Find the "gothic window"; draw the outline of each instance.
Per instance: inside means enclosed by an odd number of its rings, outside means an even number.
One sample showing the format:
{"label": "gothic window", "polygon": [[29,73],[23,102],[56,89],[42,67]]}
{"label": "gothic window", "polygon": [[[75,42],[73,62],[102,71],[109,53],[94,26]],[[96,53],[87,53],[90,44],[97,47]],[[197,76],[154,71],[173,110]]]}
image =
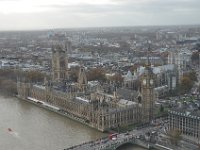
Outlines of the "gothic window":
{"label": "gothic window", "polygon": [[55,59],[53,59],[53,67],[55,67],[57,62],[57,60]]}
{"label": "gothic window", "polygon": [[55,73],[55,78],[58,78],[58,73]]}
{"label": "gothic window", "polygon": [[128,83],[126,83],[126,87],[128,88]]}
{"label": "gothic window", "polygon": [[142,97],[140,96],[138,96],[138,102],[140,105],[142,101]]}
{"label": "gothic window", "polygon": [[64,76],[62,72],[60,75],[60,78],[64,78]]}
{"label": "gothic window", "polygon": [[60,60],[60,67],[65,67],[65,62],[64,58],[61,57]]}

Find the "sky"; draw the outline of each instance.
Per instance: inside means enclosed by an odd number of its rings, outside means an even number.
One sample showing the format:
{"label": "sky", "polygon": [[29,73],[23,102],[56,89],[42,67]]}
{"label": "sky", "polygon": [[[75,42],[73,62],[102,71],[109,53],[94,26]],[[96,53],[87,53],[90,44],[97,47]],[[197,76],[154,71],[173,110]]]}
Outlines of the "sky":
{"label": "sky", "polygon": [[28,30],[47,29],[66,28],[89,27],[124,26],[134,26],[161,25],[181,25],[200,24],[200,0],[0,0],[0,30]]}

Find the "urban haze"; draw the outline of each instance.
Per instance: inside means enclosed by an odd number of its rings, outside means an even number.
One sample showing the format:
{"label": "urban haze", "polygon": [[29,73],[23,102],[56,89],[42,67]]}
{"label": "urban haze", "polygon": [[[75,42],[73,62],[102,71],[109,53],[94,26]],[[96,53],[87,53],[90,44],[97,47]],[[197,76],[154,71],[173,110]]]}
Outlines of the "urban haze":
{"label": "urban haze", "polygon": [[200,134],[200,100],[199,96],[200,88],[200,27],[198,18],[200,2],[196,0],[170,0],[166,1],[158,0],[105,0],[99,1],[93,0],[61,0],[57,1],[53,0],[0,0],[0,7],[0,105],[0,149],[25,150],[61,150],[124,150],[167,149],[196,150],[200,148],[199,138]]}
{"label": "urban haze", "polygon": [[24,30],[47,29],[63,28],[86,27],[99,27],[122,26],[130,26],[163,25],[195,25],[200,23],[199,19],[200,9],[200,4],[199,0],[131,0],[72,0],[58,0],[60,1],[52,0],[0,0],[0,18],[1,22],[0,26],[0,30]]}

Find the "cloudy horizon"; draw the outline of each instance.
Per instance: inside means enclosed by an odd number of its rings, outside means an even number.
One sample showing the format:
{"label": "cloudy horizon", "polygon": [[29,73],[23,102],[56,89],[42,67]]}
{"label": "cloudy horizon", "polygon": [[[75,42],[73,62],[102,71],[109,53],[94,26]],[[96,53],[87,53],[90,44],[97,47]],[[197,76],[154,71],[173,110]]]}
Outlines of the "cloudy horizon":
{"label": "cloudy horizon", "polygon": [[0,18],[1,22],[0,26],[0,30],[22,30],[45,29],[66,28],[89,27],[121,26],[133,26],[164,25],[187,25],[200,24],[200,20],[198,19],[200,12],[200,0],[72,0],[13,0],[0,0]]}

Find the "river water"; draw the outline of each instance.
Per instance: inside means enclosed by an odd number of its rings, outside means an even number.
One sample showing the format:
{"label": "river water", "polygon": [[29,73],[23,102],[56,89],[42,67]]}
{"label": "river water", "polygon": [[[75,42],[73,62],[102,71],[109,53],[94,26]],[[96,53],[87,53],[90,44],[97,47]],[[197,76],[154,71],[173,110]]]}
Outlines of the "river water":
{"label": "river water", "polygon": [[[100,138],[101,137],[106,136],[106,134],[90,128],[77,122],[52,112],[36,106],[32,104],[22,100],[15,98],[0,96],[0,149],[5,150],[61,150],[65,148],[85,142]],[[138,147],[128,145],[119,149],[128,150],[144,150]],[[9,131],[9,127],[11,130],[13,131]]]}

